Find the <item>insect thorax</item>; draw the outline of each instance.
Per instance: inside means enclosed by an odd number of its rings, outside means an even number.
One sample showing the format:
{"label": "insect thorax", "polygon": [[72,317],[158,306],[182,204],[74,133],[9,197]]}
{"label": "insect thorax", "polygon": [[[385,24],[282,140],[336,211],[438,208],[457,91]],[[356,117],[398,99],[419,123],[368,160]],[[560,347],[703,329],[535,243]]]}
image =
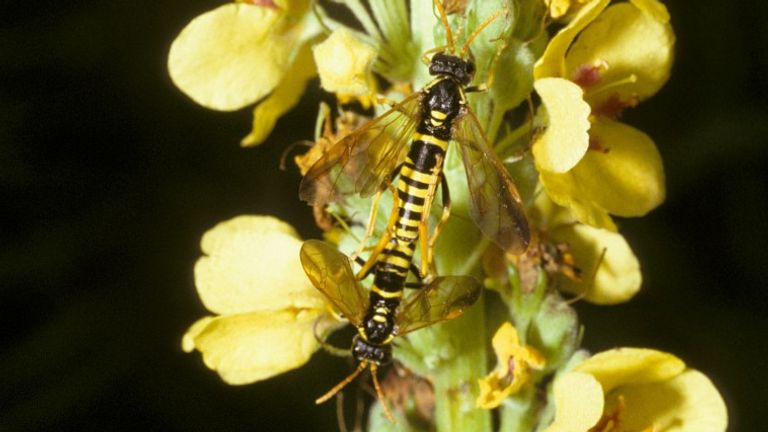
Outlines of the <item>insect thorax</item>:
{"label": "insect thorax", "polygon": [[419,133],[432,135],[443,140],[450,140],[451,136],[451,129],[453,122],[461,111],[464,102],[464,98],[462,86],[453,79],[449,77],[440,76],[424,89],[425,93],[422,103],[422,119],[417,129]]}

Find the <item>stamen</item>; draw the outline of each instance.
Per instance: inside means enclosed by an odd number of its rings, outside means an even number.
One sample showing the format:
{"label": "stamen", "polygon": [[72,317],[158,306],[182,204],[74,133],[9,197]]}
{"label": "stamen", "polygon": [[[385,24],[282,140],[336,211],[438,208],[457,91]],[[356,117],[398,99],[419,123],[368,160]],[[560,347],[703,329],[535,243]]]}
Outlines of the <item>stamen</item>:
{"label": "stamen", "polygon": [[619,118],[622,114],[624,109],[628,107],[633,107],[637,105],[639,101],[638,95],[630,95],[629,98],[623,100],[620,98],[618,93],[614,93],[603,100],[603,102],[592,107],[592,113],[595,115],[601,116],[613,119]]}
{"label": "stamen", "polygon": [[598,86],[589,90],[590,96],[595,95],[611,89],[618,86],[626,84],[632,84],[636,83],[638,78],[635,74],[631,74],[626,77],[622,79],[609,82],[601,86]]}
{"label": "stamen", "polygon": [[601,73],[609,68],[609,64],[600,58],[594,65],[588,64],[584,64],[578,67],[572,74],[572,81],[579,85],[580,87],[585,88],[590,87],[598,83],[602,77],[601,78]]}

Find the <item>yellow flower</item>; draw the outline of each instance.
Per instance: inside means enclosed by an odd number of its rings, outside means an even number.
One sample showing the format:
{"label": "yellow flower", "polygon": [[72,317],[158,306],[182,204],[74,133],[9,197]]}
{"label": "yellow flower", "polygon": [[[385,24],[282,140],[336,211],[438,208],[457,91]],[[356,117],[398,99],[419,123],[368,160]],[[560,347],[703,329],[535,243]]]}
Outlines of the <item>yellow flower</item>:
{"label": "yellow flower", "polygon": [[590,0],[543,0],[548,9],[548,12],[551,17],[556,19],[562,17],[568,13],[577,10]]}
{"label": "yellow flower", "polygon": [[323,298],[306,277],[299,260],[301,241],[291,226],[277,219],[266,216],[240,216],[219,224],[204,235],[201,242],[201,248],[204,254],[195,264],[195,281],[198,292],[206,308],[218,316],[206,316],[192,325],[183,337],[182,346],[188,353],[195,349],[201,351],[206,365],[217,372],[228,384],[245,384],[265,379],[303,365],[319,347],[314,331],[321,335],[330,328],[329,314]]}
{"label": "yellow flower", "polygon": [[569,209],[557,205],[545,194],[539,194],[529,215],[535,221],[537,226],[544,230],[550,240],[567,243],[570,254],[574,257],[576,266],[583,272],[579,281],[569,278],[558,278],[558,289],[582,296],[587,301],[597,304],[608,305],[629,301],[639,290],[643,281],[639,261],[627,242],[621,234],[579,223]]}
{"label": "yellow flower", "polygon": [[373,78],[371,70],[373,63],[376,58],[377,50],[359,39],[348,29],[341,27],[333,32],[327,39],[313,48],[314,59],[318,69],[322,87],[329,92],[362,96],[366,95],[372,90],[369,85]]}
{"label": "yellow flower", "polygon": [[541,97],[545,110],[540,114],[548,128],[533,143],[534,158],[547,194],[558,204],[570,208],[579,221],[613,231],[617,230],[609,214],[627,217],[644,215],[662,202],[665,195],[663,167],[660,156],[653,142],[646,134],[616,120],[623,110],[656,93],[669,77],[674,37],[665,7],[656,0],[640,0],[608,6],[609,0],[593,0],[581,8],[570,23],[554,36],[534,68],[535,88]]}
{"label": "yellow flower", "polygon": [[554,383],[555,420],[546,430],[547,432],[668,431],[724,431],[727,426],[727,411],[721,396],[709,379],[703,373],[687,368],[683,361],[670,354],[650,349],[632,348],[618,348],[597,354],[579,364],[571,371],[558,376]]}
{"label": "yellow flower", "polygon": [[168,59],[168,68],[172,81],[186,94],[196,102],[208,108],[225,111],[237,110],[271,95],[256,108],[254,115],[254,131],[243,140],[243,145],[258,144],[264,140],[273,127],[276,119],[296,104],[305,87],[306,80],[316,74],[308,52],[302,53],[302,47],[320,31],[309,9],[309,0],[276,0],[272,2],[242,2],[226,4],[196,17],[183,29],[171,46]]}
{"label": "yellow flower", "polygon": [[497,366],[489,375],[478,381],[480,388],[480,394],[476,401],[476,406],[485,409],[492,409],[498,407],[506,397],[519,391],[530,379],[531,369],[540,370],[545,366],[545,360],[535,348],[520,343],[517,331],[511,323],[507,322],[499,327],[492,340],[492,344],[497,358]]}
{"label": "yellow flower", "polygon": [[548,128],[539,136],[532,149],[535,160],[539,169],[559,173],[563,173],[569,171],[583,158],[589,147],[589,123],[590,107],[583,99],[583,93],[581,88],[565,80],[554,78],[543,78],[534,82],[534,87],[542,99],[548,118]]}
{"label": "yellow flower", "polygon": [[241,141],[242,146],[250,146],[262,143],[269,135],[280,117],[296,105],[299,101],[306,88],[307,81],[316,74],[316,69],[312,58],[310,46],[306,43],[299,51],[294,61],[280,83],[271,94],[260,103],[256,105],[253,111],[252,132]]}

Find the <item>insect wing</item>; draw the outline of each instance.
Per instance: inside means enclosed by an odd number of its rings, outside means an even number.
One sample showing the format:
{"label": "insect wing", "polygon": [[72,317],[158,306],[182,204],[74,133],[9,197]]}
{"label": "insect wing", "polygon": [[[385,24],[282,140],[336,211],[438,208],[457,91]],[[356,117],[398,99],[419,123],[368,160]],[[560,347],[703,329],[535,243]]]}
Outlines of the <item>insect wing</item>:
{"label": "insect wing", "polygon": [[368,296],[355,277],[350,265],[349,258],[325,242],[317,240],[308,240],[303,243],[300,253],[300,258],[305,272],[315,287],[324,294],[333,306],[339,312],[355,326],[360,325],[368,304]]}
{"label": "insect wing", "polygon": [[482,286],[478,280],[469,276],[448,276],[446,277],[437,277],[430,283],[411,298],[402,306],[396,318],[396,334],[402,335],[438,322],[455,318],[462,314],[464,310],[476,302],[480,295]]}
{"label": "insect wing", "polygon": [[336,143],[311,167],[302,180],[299,193],[301,199],[315,206],[337,201],[344,196],[356,193],[366,197],[383,188],[391,179],[392,172],[404,158],[420,115],[421,93],[414,93],[388,111],[359,128]]}
{"label": "insect wing", "polygon": [[460,149],[466,173],[471,198],[470,215],[474,222],[485,235],[506,251],[519,254],[526,250],[530,240],[530,231],[519,194],[512,178],[489,144],[476,116],[469,107],[465,107],[465,111],[453,131],[453,138],[460,143]]}

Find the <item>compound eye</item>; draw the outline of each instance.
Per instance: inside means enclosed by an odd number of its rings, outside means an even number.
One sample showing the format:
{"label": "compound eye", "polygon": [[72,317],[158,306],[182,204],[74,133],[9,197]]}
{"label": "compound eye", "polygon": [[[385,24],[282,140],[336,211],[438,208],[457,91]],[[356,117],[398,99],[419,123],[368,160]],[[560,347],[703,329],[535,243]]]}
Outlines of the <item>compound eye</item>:
{"label": "compound eye", "polygon": [[475,71],[475,67],[473,63],[471,62],[467,62],[466,65],[466,72],[471,75],[472,73],[473,75]]}

